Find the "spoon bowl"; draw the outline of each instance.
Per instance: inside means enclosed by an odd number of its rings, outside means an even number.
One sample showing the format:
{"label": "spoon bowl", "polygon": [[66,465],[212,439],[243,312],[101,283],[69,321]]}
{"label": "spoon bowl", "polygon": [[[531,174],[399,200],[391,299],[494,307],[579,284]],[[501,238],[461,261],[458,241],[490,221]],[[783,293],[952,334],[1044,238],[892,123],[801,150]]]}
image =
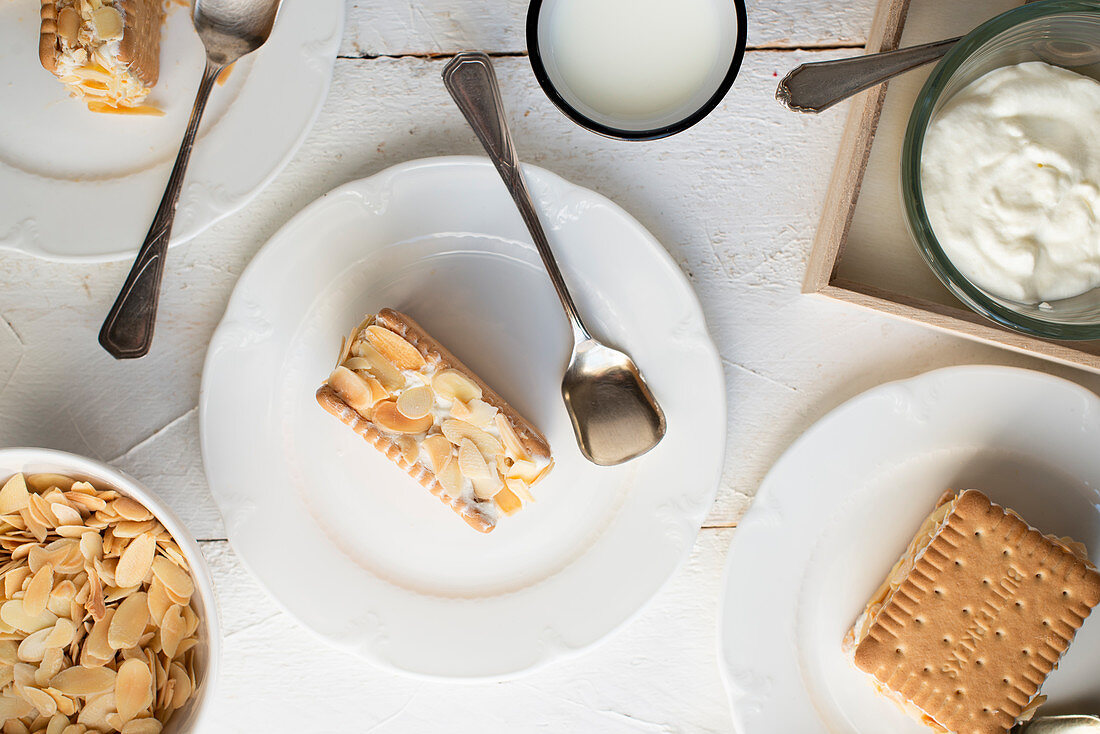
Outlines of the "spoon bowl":
{"label": "spoon bowl", "polygon": [[1066,715],[1061,716],[1037,717],[1029,722],[1016,725],[1010,730],[1010,734],[1100,734],[1100,717],[1089,715]]}
{"label": "spoon bowl", "polygon": [[580,449],[587,459],[598,465],[614,465],[639,456],[655,446],[666,433],[665,418],[632,359],[625,354],[588,337],[576,345],[562,383],[562,392]]}

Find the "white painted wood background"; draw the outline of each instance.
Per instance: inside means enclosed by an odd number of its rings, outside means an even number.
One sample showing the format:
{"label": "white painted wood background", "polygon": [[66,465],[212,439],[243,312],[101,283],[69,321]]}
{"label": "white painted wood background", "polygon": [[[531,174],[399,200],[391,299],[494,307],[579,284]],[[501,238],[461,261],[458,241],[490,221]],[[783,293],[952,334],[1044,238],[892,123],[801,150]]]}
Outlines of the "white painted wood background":
{"label": "white painted wood background", "polygon": [[[617,143],[582,131],[556,112],[537,87],[524,54],[524,0],[349,0],[345,37],[329,98],[313,131],[286,170],[248,207],[169,255],[155,352],[141,361],[116,363],[96,345],[96,332],[130,264],[63,265],[0,252],[0,445],[41,445],[111,460],[167,498],[203,544],[215,573],[226,634],[223,667],[209,732],[727,732],[733,730],[717,666],[715,623],[724,556],[735,526],[768,468],[799,433],[833,407],[875,384],[958,363],[1004,363],[1051,371],[1100,391],[1099,377],[979,345],[798,292],[843,122],[843,106],[819,117],[796,116],[772,99],[777,77],[801,62],[857,53],[870,23],[874,0],[827,4],[803,0],[757,0],[749,5],[749,50],[734,90],[707,120],[679,137],[652,143]],[[333,187],[411,158],[481,151],[439,83],[443,55],[474,46],[494,53],[521,156],[620,202],[667,247],[696,288],[726,368],[730,420],[725,472],[717,501],[687,563],[640,617],[587,654],[515,681],[496,684],[446,684],[395,677],[320,644],[276,607],[233,556],[202,473],[195,408],[206,345],[238,275],[257,249],[298,209]]]}

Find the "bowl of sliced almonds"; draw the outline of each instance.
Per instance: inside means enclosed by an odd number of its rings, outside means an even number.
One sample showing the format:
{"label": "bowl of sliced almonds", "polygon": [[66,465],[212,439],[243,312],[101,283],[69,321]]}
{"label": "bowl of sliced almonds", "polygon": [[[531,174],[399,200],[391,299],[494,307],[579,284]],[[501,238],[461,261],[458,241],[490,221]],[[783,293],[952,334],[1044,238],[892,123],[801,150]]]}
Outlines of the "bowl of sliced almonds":
{"label": "bowl of sliced almonds", "polygon": [[89,732],[121,732],[125,734],[180,734],[194,730],[216,674],[220,640],[212,580],[199,546],[175,515],[144,487],[122,472],[95,460],[48,449],[0,448],[0,722],[18,722],[28,734],[85,734]]}

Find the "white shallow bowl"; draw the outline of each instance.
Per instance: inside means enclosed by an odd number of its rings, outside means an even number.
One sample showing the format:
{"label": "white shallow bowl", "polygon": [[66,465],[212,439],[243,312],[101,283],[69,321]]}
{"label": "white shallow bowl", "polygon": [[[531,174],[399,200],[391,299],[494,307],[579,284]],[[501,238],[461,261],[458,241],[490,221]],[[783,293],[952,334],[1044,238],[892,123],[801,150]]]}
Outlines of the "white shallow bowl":
{"label": "white shallow bowl", "polygon": [[56,450],[39,448],[1,448],[0,453],[0,485],[14,474],[57,473],[82,479],[113,489],[142,503],[171,534],[189,563],[195,586],[195,599],[200,610],[199,643],[196,664],[196,691],[186,705],[174,713],[161,734],[180,734],[196,731],[216,679],[220,656],[221,633],[212,577],[199,545],[176,515],[154,494],[130,476],[100,461]]}
{"label": "white shallow bowl", "polygon": [[[838,407],[799,438],[769,472],[730,546],[719,619],[720,665],[730,698],[735,730],[741,734],[786,733],[926,734],[931,730],[910,719],[874,691],[866,675],[854,668],[840,648],[844,635],[942,493],[948,489],[979,489],[1044,532],[1070,536],[1088,546],[1093,563],[1100,560],[1100,397],[1077,384],[1038,372],[996,366],[963,366],[937,370],[912,379],[879,386]],[[1100,643],[1100,614],[1093,612],[1041,692],[1049,697],[1039,714],[1094,713],[1100,706],[1097,678]]]}

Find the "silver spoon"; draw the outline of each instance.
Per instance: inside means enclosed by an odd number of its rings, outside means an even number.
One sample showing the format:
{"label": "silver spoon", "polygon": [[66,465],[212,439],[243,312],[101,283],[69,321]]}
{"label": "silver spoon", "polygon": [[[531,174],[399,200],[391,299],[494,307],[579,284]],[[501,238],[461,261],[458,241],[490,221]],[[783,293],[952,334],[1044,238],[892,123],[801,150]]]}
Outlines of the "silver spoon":
{"label": "silver spoon", "polygon": [[1031,721],[1016,725],[1010,730],[1010,734],[1100,734],[1100,718],[1090,715],[1069,715],[1063,716],[1037,717]]}
{"label": "silver spoon", "polygon": [[152,342],[164,263],[182,184],[202,115],[215,81],[226,67],[264,44],[270,35],[281,0],[192,0],[192,21],[206,49],[206,65],[187,128],[165,191],[149,231],[126,280],[99,333],[99,343],[116,359],[139,358],[148,353]]}
{"label": "silver spoon", "polygon": [[464,52],[452,59],[442,72],[445,85],[495,165],[528,228],[571,324],[574,341],[572,356],[562,382],[562,393],[582,454],[598,465],[615,465],[639,456],[654,447],[665,434],[666,425],[663,413],[631,358],[623,353],[605,346],[592,337],[583,323],[558,267],[526,184],[506,120],[495,74],[489,57],[482,53]]}

